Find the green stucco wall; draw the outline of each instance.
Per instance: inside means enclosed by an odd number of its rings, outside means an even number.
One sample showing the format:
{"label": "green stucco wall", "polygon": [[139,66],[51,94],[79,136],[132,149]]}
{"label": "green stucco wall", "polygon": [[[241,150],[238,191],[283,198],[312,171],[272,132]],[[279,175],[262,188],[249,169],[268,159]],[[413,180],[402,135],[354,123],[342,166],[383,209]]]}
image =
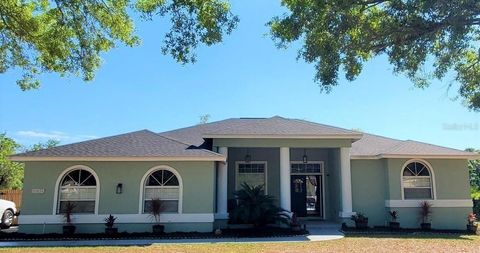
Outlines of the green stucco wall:
{"label": "green stucco wall", "polygon": [[[213,229],[213,223],[191,223],[186,222],[182,223],[169,223],[165,225],[165,232],[169,233],[172,232],[193,231],[200,232],[211,232]],[[21,232],[33,234],[62,233],[63,224],[48,225],[44,226],[40,224],[36,225],[20,225]],[[147,232],[152,232],[152,224],[138,223],[130,223],[126,224],[116,224],[115,227],[118,228],[118,232],[140,233]],[[104,233],[105,229],[104,224],[75,224],[76,229],[75,233]]]}
{"label": "green stucco wall", "polygon": [[340,163],[340,149],[330,149],[329,151],[328,166],[325,167],[326,183],[326,219],[332,221],[339,221],[339,213],[341,210],[341,203],[342,199],[341,194],[341,186]]}
{"label": "green stucco wall", "polygon": [[357,212],[366,214],[369,218],[369,223],[377,225],[385,225],[385,201],[388,190],[388,184],[385,179],[386,179],[384,163],[382,160],[352,160],[351,163],[352,189],[352,200],[353,210]]}
{"label": "green stucco wall", "polygon": [[[22,215],[52,215],[54,206],[54,198],[55,186],[57,179],[65,169],[75,165],[84,165],[94,170],[99,178],[100,191],[98,207],[98,214],[137,214],[139,210],[141,183],[141,179],[149,169],[161,165],[166,165],[175,169],[181,176],[183,183],[183,190],[182,213],[214,213],[215,171],[214,162],[26,162],[22,206]],[[114,193],[118,183],[123,183],[123,194]],[[44,194],[33,194],[31,189],[45,189]]]}
{"label": "green stucco wall", "polygon": [[[252,161],[267,161],[267,193],[274,197],[278,200],[280,195],[280,167],[279,162],[280,156],[278,148],[249,148],[248,152],[251,156]],[[245,155],[247,154],[247,150],[242,148],[228,148],[228,199],[234,199],[235,186],[236,162],[239,161],[244,161]]]}
{"label": "green stucco wall", "polygon": [[[418,208],[414,207],[394,207],[396,208],[385,207],[385,200],[402,200],[401,177],[401,172],[408,159],[382,159],[378,160],[351,160],[352,184],[352,201],[354,211],[366,214],[369,218],[369,224],[372,226],[385,226],[389,220],[388,210],[395,210],[399,212],[399,221],[402,227],[411,228],[415,228],[419,227]],[[424,159],[432,166],[434,177],[434,185],[436,193],[435,200],[463,200],[470,199],[467,160],[451,159]],[[432,227],[440,229],[464,229],[466,222],[465,220],[468,213],[473,209],[469,207],[436,207],[433,204],[433,213],[431,219]]]}
{"label": "green stucco wall", "polygon": [[[433,170],[436,194],[436,199],[466,199],[470,198],[469,179],[468,169],[466,160],[442,159],[425,159],[432,166]],[[394,200],[401,199],[401,177],[400,177],[403,166],[407,161],[407,159],[387,159],[389,190],[389,198]]]}

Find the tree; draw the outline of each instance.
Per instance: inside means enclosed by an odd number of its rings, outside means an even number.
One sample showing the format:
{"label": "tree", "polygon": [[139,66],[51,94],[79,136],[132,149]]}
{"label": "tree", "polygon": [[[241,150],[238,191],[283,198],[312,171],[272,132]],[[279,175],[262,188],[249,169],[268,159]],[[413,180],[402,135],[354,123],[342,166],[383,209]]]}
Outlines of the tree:
{"label": "tree", "polygon": [[[468,166],[469,172],[470,184],[472,188],[472,193],[477,191],[480,199],[480,160],[471,160],[469,161],[468,162]],[[480,151],[480,150],[476,150],[472,148],[467,148],[466,151],[471,152],[475,152],[479,153]]]}
{"label": "tree", "polygon": [[140,40],[135,34],[134,24],[131,16],[138,13],[145,20],[151,19],[155,16],[168,17],[172,26],[165,36],[162,50],[164,54],[170,54],[174,59],[183,64],[195,61],[195,48],[201,43],[208,46],[221,42],[224,34],[230,34],[238,22],[238,18],[231,13],[229,4],[222,0],[134,0],[55,0],[51,1],[43,0],[1,0],[0,5],[0,73],[4,73],[9,70],[18,69],[22,70],[22,77],[16,82],[22,90],[37,88],[41,85],[37,75],[44,72],[54,72],[62,76],[71,74],[80,76],[86,81],[93,80],[95,72],[101,64],[100,54],[108,51],[118,44],[130,46],[138,45]]}
{"label": "tree", "polygon": [[324,0],[320,1],[298,0],[283,0],[282,4],[291,12],[280,17],[275,17],[268,23],[273,38],[279,47],[284,47],[295,41],[302,41],[302,47],[297,56],[309,63],[315,63],[316,71],[315,81],[319,83],[322,90],[328,92],[337,85],[340,68],[344,71],[347,80],[352,81],[361,73],[363,63],[379,55],[386,54],[393,67],[393,72],[403,74],[412,80],[417,87],[427,87],[433,79],[444,80],[448,73],[454,73],[454,80],[460,84],[459,95],[470,109],[480,112],[480,4],[478,0],[439,1],[417,0],[408,1],[402,0]]}
{"label": "tree", "polygon": [[[21,150],[21,145],[16,142],[12,138],[6,137],[8,136],[4,133],[0,135],[0,189],[21,189],[23,185],[24,167],[24,163],[14,162],[9,159],[9,156],[15,154],[17,150]],[[34,145],[30,148],[22,150],[25,152],[39,150],[41,149],[50,148],[58,145],[60,141],[54,140],[49,140],[45,143],[38,143]]]}
{"label": "tree", "polygon": [[201,115],[200,117],[199,124],[204,124],[208,123],[211,116],[210,114],[204,114],[206,115]]}
{"label": "tree", "polygon": [[52,139],[48,140],[44,143],[39,143],[35,144],[31,147],[25,150],[25,152],[32,151],[37,151],[42,149],[46,149],[57,146],[60,142],[60,141]]}
{"label": "tree", "polygon": [[0,134],[0,189],[17,189],[22,187],[23,173],[23,164],[15,162],[10,161],[8,158],[9,155],[13,155],[20,145],[12,139],[8,137],[7,137],[5,133]]}

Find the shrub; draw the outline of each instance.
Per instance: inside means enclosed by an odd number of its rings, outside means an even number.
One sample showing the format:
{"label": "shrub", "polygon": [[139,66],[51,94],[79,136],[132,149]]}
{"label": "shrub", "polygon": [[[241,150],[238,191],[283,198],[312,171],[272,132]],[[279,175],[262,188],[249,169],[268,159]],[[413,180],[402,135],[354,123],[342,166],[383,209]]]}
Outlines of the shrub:
{"label": "shrub", "polygon": [[389,211],[389,212],[391,219],[392,222],[396,222],[398,218],[398,212],[396,211]]}
{"label": "shrub", "polygon": [[105,222],[105,226],[109,228],[112,228],[114,224],[114,223],[117,219],[117,217],[114,217],[114,216],[110,214],[111,215],[107,216],[104,220]]}
{"label": "shrub", "polygon": [[422,221],[422,223],[428,223],[429,221],[430,215],[431,217],[432,212],[431,208],[432,206],[428,201],[424,201],[420,203],[420,206],[419,215]]}
{"label": "shrub", "polygon": [[243,183],[240,190],[236,191],[234,195],[237,202],[237,206],[233,210],[230,217],[231,219],[231,223],[244,224],[252,224],[256,227],[260,227],[269,224],[280,223],[289,224],[290,220],[286,212],[275,204],[276,201],[274,197],[264,194],[263,186],[251,186],[245,183]]}

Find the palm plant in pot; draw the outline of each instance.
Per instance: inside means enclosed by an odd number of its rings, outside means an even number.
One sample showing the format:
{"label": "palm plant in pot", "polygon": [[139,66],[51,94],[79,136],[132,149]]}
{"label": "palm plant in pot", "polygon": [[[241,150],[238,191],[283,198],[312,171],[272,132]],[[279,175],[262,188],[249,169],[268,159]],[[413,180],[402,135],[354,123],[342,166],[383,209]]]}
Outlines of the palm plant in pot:
{"label": "palm plant in pot", "polygon": [[165,229],[164,225],[160,224],[160,216],[163,211],[164,205],[163,207],[163,202],[159,198],[155,198],[151,200],[151,204],[150,215],[155,221],[155,225],[152,226],[152,229],[153,233],[157,234],[161,234],[164,233],[164,229]]}
{"label": "palm plant in pot", "polygon": [[301,225],[298,220],[297,215],[294,213],[293,212],[291,219],[290,226],[292,231],[295,232],[300,232],[301,230]]}
{"label": "palm plant in pot", "polygon": [[355,222],[355,227],[358,229],[364,229],[368,228],[368,217],[367,217],[362,213],[356,213],[356,214],[351,216],[351,220]]}
{"label": "palm plant in pot", "polygon": [[389,211],[389,213],[391,220],[389,223],[389,225],[390,229],[394,230],[398,230],[400,228],[400,224],[401,223],[397,222],[398,218],[398,211]]}
{"label": "palm plant in pot", "polygon": [[72,223],[72,215],[74,210],[76,206],[75,204],[69,201],[67,201],[64,206],[62,212],[64,217],[65,223],[65,224],[63,227],[63,234],[67,235],[71,235],[75,233],[76,228]]}
{"label": "palm plant in pot", "polygon": [[430,215],[431,217],[432,211],[431,209],[432,205],[427,201],[422,201],[420,204],[419,215],[422,222],[420,225],[422,230],[431,230]]}
{"label": "palm plant in pot", "polygon": [[477,233],[477,226],[478,226],[476,214],[474,213],[469,213],[468,217],[467,218],[467,231],[475,233]]}
{"label": "palm plant in pot", "polygon": [[118,232],[118,228],[115,228],[113,227],[115,222],[117,219],[117,218],[110,214],[109,216],[108,216],[104,219],[106,228],[105,229],[105,233],[109,235],[116,234]]}

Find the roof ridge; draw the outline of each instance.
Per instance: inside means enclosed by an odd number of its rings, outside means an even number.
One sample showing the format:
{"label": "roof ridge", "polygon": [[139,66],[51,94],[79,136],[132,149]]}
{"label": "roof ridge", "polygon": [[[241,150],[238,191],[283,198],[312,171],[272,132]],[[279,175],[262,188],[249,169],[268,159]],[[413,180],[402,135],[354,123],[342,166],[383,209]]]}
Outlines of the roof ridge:
{"label": "roof ridge", "polygon": [[403,142],[401,141],[406,141],[404,140],[398,139],[390,137],[380,135],[376,134],[374,134],[367,132],[363,132],[363,134],[365,134],[377,137],[388,139]]}
{"label": "roof ridge", "polygon": [[211,151],[211,150],[200,148],[197,146],[190,144],[188,144],[173,138],[165,136],[159,133],[153,133],[158,136],[172,141],[177,142],[184,145],[188,147],[193,146],[197,147],[197,150],[199,150],[203,152],[206,152],[221,156],[223,156],[222,155],[216,152]]}
{"label": "roof ridge", "polygon": [[321,126],[326,127],[332,128],[333,129],[337,129],[345,131],[348,131],[354,133],[363,134],[362,132],[346,129],[347,128],[338,127],[330,125],[319,123],[306,120],[291,118],[285,118],[278,116],[279,117],[283,119],[295,121],[302,123],[313,125]]}
{"label": "roof ridge", "polygon": [[227,119],[219,120],[217,121],[204,123],[193,125],[188,126],[186,127],[174,129],[166,131],[164,131],[156,134],[164,134],[166,133],[178,131],[192,128],[205,125],[210,125],[212,124],[221,122],[234,119],[240,119],[238,118],[229,118]]}

